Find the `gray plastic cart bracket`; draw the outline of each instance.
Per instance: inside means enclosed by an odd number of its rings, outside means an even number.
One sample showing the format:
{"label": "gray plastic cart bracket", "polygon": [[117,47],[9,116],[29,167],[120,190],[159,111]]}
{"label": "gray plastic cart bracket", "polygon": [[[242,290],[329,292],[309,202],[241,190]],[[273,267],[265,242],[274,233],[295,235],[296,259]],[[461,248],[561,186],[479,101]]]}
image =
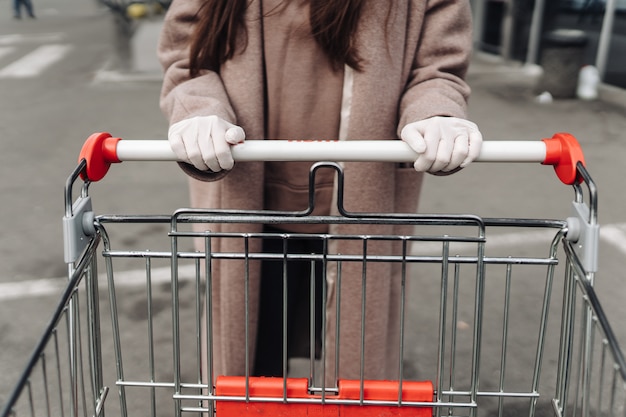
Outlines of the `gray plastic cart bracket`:
{"label": "gray plastic cart bracket", "polygon": [[72,206],[72,212],[70,216],[66,215],[63,219],[64,245],[64,259],[66,263],[74,263],[84,251],[87,246],[96,232],[94,221],[95,216],[92,210],[91,197],[84,196],[77,199]]}

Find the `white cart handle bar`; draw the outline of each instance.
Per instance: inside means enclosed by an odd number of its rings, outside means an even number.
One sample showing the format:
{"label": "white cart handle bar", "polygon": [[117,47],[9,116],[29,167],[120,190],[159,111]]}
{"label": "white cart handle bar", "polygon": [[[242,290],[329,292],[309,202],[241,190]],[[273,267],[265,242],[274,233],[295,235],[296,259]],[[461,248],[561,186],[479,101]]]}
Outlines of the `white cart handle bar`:
{"label": "white cart handle bar", "polygon": [[[237,162],[268,161],[321,161],[344,162],[414,162],[418,156],[407,144],[399,140],[312,141],[306,140],[248,140],[232,147],[233,158]],[[553,166],[560,180],[569,185],[581,182],[576,168],[579,162],[584,165],[584,157],[578,141],[572,135],[565,133],[557,133],[552,138],[539,141],[485,141],[476,162],[534,162]],[[79,161],[85,159],[86,163],[85,175],[89,181],[98,181],[105,176],[111,164],[126,161],[178,161],[167,140],[122,140],[107,133],[94,133],[86,141],[80,154]]]}

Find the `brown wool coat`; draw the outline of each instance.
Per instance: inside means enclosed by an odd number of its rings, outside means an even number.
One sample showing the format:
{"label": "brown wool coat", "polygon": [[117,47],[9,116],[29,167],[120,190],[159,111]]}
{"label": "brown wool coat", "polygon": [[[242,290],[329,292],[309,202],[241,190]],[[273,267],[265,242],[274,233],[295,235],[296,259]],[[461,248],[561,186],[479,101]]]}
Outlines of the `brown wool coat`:
{"label": "brown wool coat", "polygon": [[[369,1],[366,5],[357,35],[357,46],[364,63],[364,72],[354,72],[351,107],[347,119],[347,140],[397,139],[402,127],[411,122],[438,115],[465,117],[469,88],[464,80],[471,52],[471,19],[469,2],[465,0],[396,0],[392,2]],[[247,46],[222,66],[219,73],[204,71],[199,77],[188,79],[188,39],[193,29],[192,19],[203,0],[174,0],[166,16],[159,44],[158,54],[165,71],[161,102],[162,109],[171,124],[193,116],[215,115],[243,127],[249,139],[264,139],[263,58],[261,31],[261,0],[251,0],[246,13]],[[368,264],[365,365],[366,377],[377,379],[397,378],[398,344],[398,309],[400,298],[398,271],[385,263]],[[345,206],[349,211],[415,213],[422,176],[411,169],[380,163],[345,163]],[[214,374],[244,375],[243,264],[217,265],[214,280]],[[263,163],[239,163],[222,179],[212,182],[202,182],[190,177],[191,204],[195,207],[210,208],[263,209]],[[344,378],[358,378],[360,366],[361,269],[359,264],[344,265],[341,293],[340,354],[340,375]],[[334,271],[328,271],[327,356],[331,361],[334,355],[335,311],[333,306],[337,293]],[[384,233],[407,233],[396,226],[333,226],[330,232],[367,234]],[[251,317],[250,334],[253,341],[256,336],[256,309],[258,305],[258,267],[253,267],[251,273],[250,304]],[[221,231],[259,231],[260,225],[219,225]],[[344,243],[333,249],[342,253],[360,253],[362,243]],[[367,248],[369,253],[388,253],[392,250],[388,242]],[[232,250],[226,242],[217,250]]]}

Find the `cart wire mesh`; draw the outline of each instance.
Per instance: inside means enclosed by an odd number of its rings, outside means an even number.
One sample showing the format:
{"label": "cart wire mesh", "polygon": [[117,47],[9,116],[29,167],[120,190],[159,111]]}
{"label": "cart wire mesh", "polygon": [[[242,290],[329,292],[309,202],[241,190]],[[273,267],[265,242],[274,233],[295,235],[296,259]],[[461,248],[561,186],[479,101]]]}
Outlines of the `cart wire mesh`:
{"label": "cart wire mesh", "polygon": [[[316,415],[430,415],[468,416],[485,415],[626,416],[626,362],[593,287],[595,276],[586,266],[577,243],[568,238],[572,222],[540,219],[485,219],[477,216],[353,213],[343,209],[340,185],[337,200],[338,215],[312,216],[311,209],[299,213],[182,209],[171,215],[88,215],[94,234],[76,245],[82,254],[70,263],[68,285],[18,384],[2,411],[2,416],[102,416],[105,412],[116,415],[184,415],[210,412],[225,415],[265,412]],[[288,318],[284,308],[281,321],[283,377],[261,378],[253,375],[253,360],[246,359],[243,374],[228,377],[216,376],[212,341],[214,290],[213,273],[216,263],[243,265],[243,347],[245,358],[252,358],[250,289],[253,265],[261,262],[278,264],[286,304],[287,270],[292,263],[310,264],[310,275],[301,277],[309,287],[309,355],[299,360],[287,357]],[[399,293],[398,322],[393,380],[370,380],[367,333],[381,331],[367,326],[366,305],[373,296],[376,265],[388,265],[394,271],[393,284]],[[351,267],[360,270],[358,319],[348,327],[358,335],[356,373],[343,380],[342,339],[347,327],[343,321],[343,272]],[[223,232],[215,225],[276,225],[305,224],[347,225],[364,233],[289,233],[274,229],[251,232]],[[148,228],[159,232],[152,249],[142,250],[129,248],[123,237]],[[508,248],[498,238],[509,232],[541,239],[546,244]],[[292,245],[303,239],[318,242],[316,253],[292,252]],[[407,234],[376,234],[385,225],[410,227]],[[335,302],[327,304],[329,274],[335,281]],[[331,316],[316,314],[316,293],[322,300],[322,311],[335,311]],[[321,325],[323,341],[319,350],[312,329]],[[271,253],[260,250],[268,240],[280,249]],[[72,206],[90,213],[92,205],[79,201]],[[78,200],[89,200],[86,183]],[[80,165],[68,183],[74,183],[81,170]],[[316,286],[315,272],[322,274],[321,286]],[[582,200],[580,186],[576,186],[576,202]],[[337,251],[347,241],[350,252]]]}

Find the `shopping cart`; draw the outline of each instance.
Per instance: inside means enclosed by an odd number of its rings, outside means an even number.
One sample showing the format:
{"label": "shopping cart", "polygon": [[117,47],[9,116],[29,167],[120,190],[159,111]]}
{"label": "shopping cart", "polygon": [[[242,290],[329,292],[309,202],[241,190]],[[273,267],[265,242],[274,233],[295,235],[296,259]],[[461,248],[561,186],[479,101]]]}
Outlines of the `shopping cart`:
{"label": "shopping cart", "polygon": [[[626,362],[594,290],[598,244],[597,195],[576,140],[566,133],[538,142],[485,142],[479,161],[539,162],[554,165],[559,178],[575,190],[571,217],[561,220],[514,218],[483,218],[473,215],[353,213],[343,207],[343,161],[412,161],[416,156],[400,141],[331,142],[249,141],[233,148],[234,160],[335,160],[313,165],[311,179],[320,168],[337,171],[337,215],[313,216],[310,211],[298,212],[181,209],[170,215],[95,215],[89,193],[90,182],[102,179],[113,162],[137,160],[176,160],[166,141],[122,141],[107,134],[95,134],[85,143],[79,164],[67,181],[65,200],[65,256],[69,271],[69,283],[17,386],[2,411],[2,416],[58,416],[149,415],[153,416],[215,413],[221,416],[244,415],[376,416],[421,415],[452,416],[509,415],[603,416],[626,415]],[[213,263],[237,262],[246,266],[260,261],[277,263],[285,271],[291,262],[308,262],[323,273],[322,300],[326,300],[328,273],[336,278],[335,304],[323,306],[334,310],[334,319],[318,318],[311,307],[311,330],[320,319],[323,338],[330,337],[318,353],[313,348],[304,364],[283,357],[283,377],[255,377],[248,361],[242,375],[214,375],[212,338],[214,290],[212,282]],[[396,377],[390,380],[367,380],[365,335],[371,331],[365,318],[368,285],[379,277],[367,273],[374,264],[389,264],[398,272],[399,312]],[[303,235],[273,231],[230,233],[210,231],[221,223],[248,225],[310,223],[355,225],[367,231],[369,225],[407,225],[414,231],[403,235],[318,233],[305,236],[320,243],[316,253],[291,253],[289,247]],[[347,326],[341,321],[341,271],[356,263],[361,271],[361,317],[348,326],[360,339],[358,377],[343,380],[337,353]],[[248,273],[244,274],[245,355],[248,359],[252,343],[248,338],[251,314]],[[512,234],[533,242],[511,255],[501,237]],[[138,233],[150,235],[150,250],[129,249]],[[336,243],[350,240],[362,249],[348,254],[335,251]],[[273,240],[283,249],[275,253],[260,252],[258,243]],[[234,241],[239,250],[221,251],[223,240]],[[311,281],[311,306],[316,293],[315,278],[303,277]],[[285,312],[280,328],[287,333]],[[97,273],[104,263],[105,275]]]}

